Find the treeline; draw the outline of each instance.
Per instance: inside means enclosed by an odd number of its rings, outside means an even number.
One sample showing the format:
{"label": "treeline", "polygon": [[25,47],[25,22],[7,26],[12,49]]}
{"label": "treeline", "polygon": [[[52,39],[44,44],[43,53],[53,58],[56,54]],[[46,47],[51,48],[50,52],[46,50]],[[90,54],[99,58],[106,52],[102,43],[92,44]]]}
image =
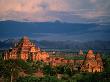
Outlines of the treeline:
{"label": "treeline", "polygon": [[[0,82],[110,82],[110,56],[103,57],[105,58],[103,59],[104,65],[104,71],[100,73],[96,73],[80,72],[79,70],[75,70],[74,67],[74,65],[72,63],[68,64],[64,64],[54,67],[51,66],[51,64],[45,64],[44,62],[40,61],[35,61],[33,62],[29,60],[25,61],[21,60],[3,60],[3,58],[1,55],[0,60]],[[38,73],[39,72],[44,75],[40,76],[40,73],[38,76],[34,75]],[[21,75],[22,72],[25,75]]]}

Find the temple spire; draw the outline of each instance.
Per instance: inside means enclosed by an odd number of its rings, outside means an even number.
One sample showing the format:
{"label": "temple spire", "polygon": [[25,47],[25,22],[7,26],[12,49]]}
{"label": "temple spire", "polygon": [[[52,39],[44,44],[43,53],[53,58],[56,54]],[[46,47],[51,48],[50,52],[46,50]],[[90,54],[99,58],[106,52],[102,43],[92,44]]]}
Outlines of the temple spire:
{"label": "temple spire", "polygon": [[79,52],[79,55],[83,55],[83,51],[81,49]]}
{"label": "temple spire", "polygon": [[22,36],[24,37],[21,39],[25,40],[29,40],[30,39],[26,36]]}

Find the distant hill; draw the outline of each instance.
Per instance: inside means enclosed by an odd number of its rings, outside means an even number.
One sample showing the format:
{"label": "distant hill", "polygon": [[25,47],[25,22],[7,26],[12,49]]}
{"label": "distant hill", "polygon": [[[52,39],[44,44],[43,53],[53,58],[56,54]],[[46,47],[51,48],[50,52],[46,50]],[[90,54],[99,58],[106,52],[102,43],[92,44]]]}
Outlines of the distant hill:
{"label": "distant hill", "polygon": [[[46,41],[44,40],[40,41],[32,40],[32,42],[33,42],[42,49],[60,49],[58,50],[62,49],[61,50],[65,49],[69,49],[73,51],[79,51],[80,49],[85,50],[91,49],[102,52],[110,52],[110,41],[92,41],[84,42],[70,41]],[[7,39],[9,40],[0,41],[0,47],[1,51],[3,49],[9,49],[9,48],[14,46],[15,43],[19,41],[20,40],[11,39]]]}

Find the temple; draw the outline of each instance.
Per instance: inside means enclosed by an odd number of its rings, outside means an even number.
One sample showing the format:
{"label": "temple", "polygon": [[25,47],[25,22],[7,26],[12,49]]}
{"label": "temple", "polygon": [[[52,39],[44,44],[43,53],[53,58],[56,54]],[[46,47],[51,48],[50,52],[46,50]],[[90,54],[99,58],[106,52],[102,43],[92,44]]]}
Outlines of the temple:
{"label": "temple", "polygon": [[39,47],[37,47],[30,41],[28,37],[24,36],[20,41],[20,42],[17,43],[14,48],[13,48],[9,50],[4,53],[4,60],[13,59],[21,59],[25,61],[28,60],[33,60],[31,61],[38,60],[44,60],[49,57],[48,53],[44,52],[41,51]]}
{"label": "temple", "polygon": [[101,54],[96,54],[95,56],[92,50],[89,50],[86,56],[85,55],[85,59],[82,65],[81,70],[81,71],[88,72],[102,72],[103,70],[103,64],[102,59],[100,55]]}
{"label": "temple", "polygon": [[79,55],[83,55],[83,51],[81,49],[79,52]]}
{"label": "temple", "polygon": [[30,41],[28,37],[24,37],[11,49],[10,49],[4,53],[4,60],[13,59],[21,59],[25,61],[27,60],[36,61],[42,61],[46,63],[47,64],[51,64],[53,67],[56,66],[68,64],[70,64],[74,65],[74,68],[80,71],[85,72],[102,72],[104,68],[103,65],[102,59],[99,53],[95,55],[92,50],[89,50],[87,54],[84,54],[82,50],[80,50],[78,55],[74,55],[79,57],[80,56],[84,58],[85,59],[73,59],[75,60],[70,59],[66,59],[62,57],[49,57],[49,54],[46,52],[42,52],[39,47],[38,47]]}

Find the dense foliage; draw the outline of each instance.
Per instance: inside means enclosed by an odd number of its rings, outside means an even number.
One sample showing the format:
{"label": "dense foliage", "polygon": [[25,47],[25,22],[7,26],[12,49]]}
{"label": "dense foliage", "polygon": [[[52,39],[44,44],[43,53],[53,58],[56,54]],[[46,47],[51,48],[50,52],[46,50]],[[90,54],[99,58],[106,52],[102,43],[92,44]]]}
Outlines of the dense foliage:
{"label": "dense foliage", "polygon": [[[73,64],[69,64],[61,65],[54,67],[51,66],[51,64],[46,64],[41,61],[37,61],[31,62],[31,61],[15,60],[3,60],[3,58],[1,54],[0,57],[0,80],[1,78],[3,82],[110,82],[110,56],[108,55],[104,56],[103,58],[104,64],[104,68],[105,68],[103,72],[101,73],[85,73],[78,71],[74,69],[74,65]],[[36,71],[40,71],[43,72],[43,77],[39,77],[33,74],[36,73],[38,72]],[[19,73],[21,72],[24,71],[26,75],[27,76],[20,76]]]}

